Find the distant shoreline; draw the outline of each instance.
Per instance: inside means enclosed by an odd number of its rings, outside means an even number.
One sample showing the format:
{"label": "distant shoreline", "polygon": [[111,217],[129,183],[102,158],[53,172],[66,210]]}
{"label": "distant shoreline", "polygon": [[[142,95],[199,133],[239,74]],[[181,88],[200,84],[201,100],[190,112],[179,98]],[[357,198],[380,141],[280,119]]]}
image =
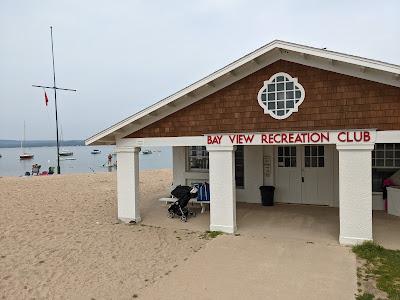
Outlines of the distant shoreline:
{"label": "distant shoreline", "polygon": [[[56,146],[56,141],[54,140],[26,140],[24,143],[24,147],[30,148],[35,147],[51,147]],[[19,148],[21,144],[21,140],[0,140],[0,148]],[[62,142],[61,141],[60,146],[64,147],[69,146],[84,146],[85,144],[84,140],[67,140]]]}

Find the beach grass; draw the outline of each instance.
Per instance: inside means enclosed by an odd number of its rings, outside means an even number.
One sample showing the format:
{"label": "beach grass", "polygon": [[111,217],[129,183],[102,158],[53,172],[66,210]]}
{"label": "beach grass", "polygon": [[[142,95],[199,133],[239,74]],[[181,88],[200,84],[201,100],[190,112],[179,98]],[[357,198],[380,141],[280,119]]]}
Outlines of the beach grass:
{"label": "beach grass", "polygon": [[[400,250],[389,250],[373,242],[364,242],[363,244],[355,246],[352,249],[355,254],[364,261],[363,265],[357,272],[358,278],[360,283],[366,282],[372,280],[376,282],[376,287],[380,290],[386,293],[389,299],[400,300]],[[370,294],[366,292],[357,296],[357,299],[375,299],[373,295],[367,295]]]}
{"label": "beach grass", "polygon": [[223,232],[219,231],[205,231],[204,233],[200,235],[200,238],[207,239],[212,239],[217,237],[218,236],[223,234]]}

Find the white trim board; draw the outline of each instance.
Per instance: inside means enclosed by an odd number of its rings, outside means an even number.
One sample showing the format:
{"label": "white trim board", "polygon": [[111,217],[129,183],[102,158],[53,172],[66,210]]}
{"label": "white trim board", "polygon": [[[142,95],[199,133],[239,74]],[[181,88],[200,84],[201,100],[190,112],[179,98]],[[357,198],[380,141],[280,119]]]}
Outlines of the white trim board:
{"label": "white trim board", "polygon": [[[182,136],[180,137],[169,137],[147,138],[127,138],[119,139],[116,143],[117,147],[149,147],[172,146],[207,146],[207,136]],[[374,132],[374,138],[370,143],[400,143],[400,130],[394,130],[392,131],[378,131]],[[277,145],[278,144],[261,144],[267,146]],[[358,131],[361,129],[353,130],[343,130],[346,131]],[[333,142],[329,144],[336,144],[337,141]],[[322,132],[320,131],[308,131],[311,132]],[[332,130],[328,132],[339,132]],[[226,132],[222,135],[228,135]],[[255,145],[261,145],[259,144],[252,144]],[[365,131],[369,131],[366,128]],[[251,132],[246,134],[252,134]],[[253,134],[259,134],[258,132]],[[253,145],[251,144],[245,144],[248,145]]]}
{"label": "white trim board", "polygon": [[141,111],[92,136],[85,141],[86,145],[95,144],[115,144],[116,140],[128,135],[173,113],[261,69],[280,59],[298,63],[309,66],[382,83],[393,86],[400,87],[400,66],[360,57],[277,40],[276,40],[248,54],[215,72]]}

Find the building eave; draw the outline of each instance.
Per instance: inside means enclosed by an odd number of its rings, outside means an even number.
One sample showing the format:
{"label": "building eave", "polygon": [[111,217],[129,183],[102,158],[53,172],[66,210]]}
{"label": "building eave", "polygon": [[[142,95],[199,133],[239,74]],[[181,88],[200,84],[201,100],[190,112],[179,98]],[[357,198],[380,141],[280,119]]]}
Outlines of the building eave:
{"label": "building eave", "polygon": [[[117,140],[182,108],[190,104],[203,98],[208,94],[213,93],[226,86],[226,82],[231,83],[241,79],[253,69],[255,71],[275,61],[280,59],[312,65],[317,67],[320,66],[326,70],[334,70],[338,68],[335,64],[339,63],[347,67],[359,68],[358,74],[354,75],[358,77],[400,87],[400,66],[379,61],[322,49],[276,40],[254,51],[167,97],[142,110],[135,114],[86,139],[85,144],[88,145],[115,144]],[[225,76],[231,79],[219,80]],[[343,73],[348,75],[349,71],[344,70]],[[240,71],[245,68],[246,73]],[[178,106],[176,102],[180,103]]]}

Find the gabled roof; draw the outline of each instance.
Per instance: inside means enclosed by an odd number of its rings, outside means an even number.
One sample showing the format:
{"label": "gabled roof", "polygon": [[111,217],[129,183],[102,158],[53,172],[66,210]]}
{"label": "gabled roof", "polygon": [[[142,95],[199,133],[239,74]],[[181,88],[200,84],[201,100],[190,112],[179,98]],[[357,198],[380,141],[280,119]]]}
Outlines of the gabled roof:
{"label": "gabled roof", "polygon": [[165,98],[87,139],[85,145],[96,144],[115,144],[116,140],[122,138],[183,108],[261,69],[281,59],[360,78],[400,87],[400,66],[375,60],[307,46],[276,40],[252,52],[177,92]]}

